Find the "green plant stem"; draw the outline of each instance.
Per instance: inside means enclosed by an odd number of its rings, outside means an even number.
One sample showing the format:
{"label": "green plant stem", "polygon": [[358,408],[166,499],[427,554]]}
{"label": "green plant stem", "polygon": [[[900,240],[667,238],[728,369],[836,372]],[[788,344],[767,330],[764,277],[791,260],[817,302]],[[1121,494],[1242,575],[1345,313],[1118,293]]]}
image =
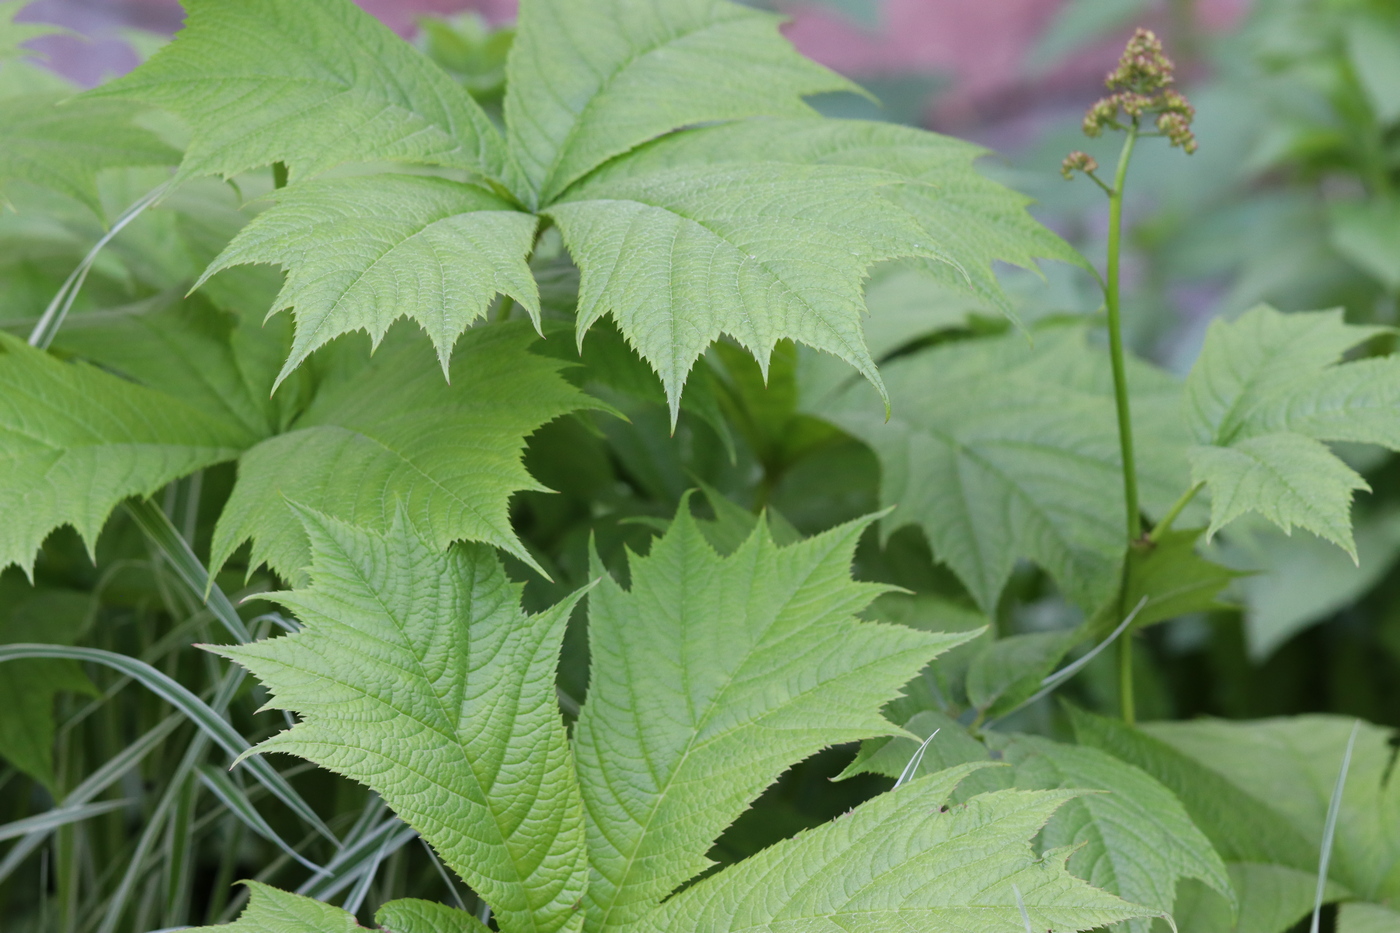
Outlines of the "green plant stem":
{"label": "green plant stem", "polygon": [[1136,724],[1135,698],[1132,663],[1133,659],[1132,644],[1129,633],[1125,633],[1118,641],[1118,656],[1121,717],[1124,723],[1131,726]]}
{"label": "green plant stem", "polygon": [[[1121,321],[1120,261],[1122,233],[1122,207],[1127,172],[1138,135],[1138,128],[1135,121],[1129,128],[1119,159],[1110,196],[1110,221],[1107,250],[1105,297],[1121,456],[1127,524],[1127,539],[1129,548],[1142,536],[1142,528],[1139,504],[1130,408]],[[1131,641],[1127,632],[1120,640],[1118,650],[1121,718],[1129,725],[1135,724],[1135,699],[1133,679]]]}
{"label": "green plant stem", "polygon": [[1137,137],[1137,126],[1128,129],[1116,171],[1110,202],[1110,222],[1108,240],[1105,296],[1116,407],[1118,420],[1127,522],[1127,535],[1130,542],[1138,539],[1142,534],[1131,420],[1121,322],[1120,283],[1120,255],[1121,251],[1123,190],[1127,172]]}
{"label": "green plant stem", "polygon": [[1170,530],[1174,522],[1199,492],[1203,487],[1204,483],[1197,483],[1191,487],[1172,505],[1168,511],[1147,536],[1148,541],[1155,544]]}

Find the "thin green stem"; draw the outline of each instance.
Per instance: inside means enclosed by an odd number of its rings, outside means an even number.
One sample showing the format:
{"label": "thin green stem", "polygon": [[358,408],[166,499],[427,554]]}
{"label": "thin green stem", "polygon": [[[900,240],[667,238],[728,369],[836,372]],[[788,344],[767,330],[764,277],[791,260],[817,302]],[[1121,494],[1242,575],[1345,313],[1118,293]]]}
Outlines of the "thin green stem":
{"label": "thin green stem", "polygon": [[[1105,292],[1112,369],[1119,434],[1127,526],[1127,543],[1130,548],[1142,536],[1142,530],[1121,318],[1120,262],[1122,233],[1122,210],[1126,176],[1138,135],[1138,126],[1135,122],[1130,126],[1120,155],[1110,196],[1110,221],[1108,241]],[[1119,643],[1118,655],[1121,717],[1126,724],[1133,725],[1136,719],[1131,640],[1126,633]]]}
{"label": "thin green stem", "polygon": [[1163,535],[1169,532],[1174,522],[1199,492],[1203,487],[1204,483],[1197,483],[1191,487],[1172,505],[1168,511],[1147,536],[1149,541],[1154,544],[1158,543]]}
{"label": "thin green stem", "polygon": [[1112,368],[1119,432],[1127,521],[1127,534],[1129,542],[1137,540],[1142,532],[1126,371],[1122,332],[1120,294],[1120,265],[1123,193],[1127,171],[1137,138],[1136,125],[1130,127],[1119,159],[1110,201],[1110,224],[1108,237],[1105,300],[1107,314]]}
{"label": "thin green stem", "polygon": [[1124,723],[1130,726],[1135,725],[1136,719],[1133,674],[1133,657],[1131,633],[1126,633],[1118,640],[1118,655],[1121,717]]}

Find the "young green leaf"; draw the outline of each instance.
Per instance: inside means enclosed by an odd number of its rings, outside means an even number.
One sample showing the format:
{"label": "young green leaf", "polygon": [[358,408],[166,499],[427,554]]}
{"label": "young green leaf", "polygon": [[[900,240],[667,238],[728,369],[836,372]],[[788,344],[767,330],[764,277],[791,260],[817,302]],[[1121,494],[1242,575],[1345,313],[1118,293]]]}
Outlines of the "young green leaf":
{"label": "young green leaf", "polygon": [[446,377],[453,345],[467,328],[484,316],[491,299],[502,293],[522,304],[538,327],[540,312],[537,288],[526,261],[533,246],[537,218],[517,211],[486,189],[435,177],[381,174],[351,178],[312,181],[276,192],[276,204],[249,223],[207,269],[197,286],[222,269],[249,263],[276,263],[288,271],[287,279],[269,313],[292,309],[296,320],[295,340],[277,381],[284,379],[314,350],[341,334],[364,329],[376,346],[396,319],[407,315],[429,334]]}
{"label": "young green leaf", "polygon": [[736,162],[722,165],[691,164],[657,171],[639,170],[626,158],[572,188],[567,198],[543,211],[558,225],[582,273],[577,322],[579,339],[597,319],[610,312],[624,334],[661,377],[675,419],[682,387],[695,360],[722,333],[729,334],[756,357],[765,371],[775,344],[785,337],[830,353],[852,364],[883,392],[883,384],[861,336],[862,284],[868,266],[885,259],[940,254],[910,214],[881,196],[883,189],[907,183],[899,174],[871,169]]}
{"label": "young green leaf", "polygon": [[46,535],[59,525],[72,524],[91,550],[108,515],[123,498],[149,495],[172,480],[209,465],[232,459],[254,439],[239,425],[218,420],[178,400],[128,382],[84,364],[67,364],[0,332],[0,514],[7,516],[0,538],[0,568],[14,563],[27,570]]}
{"label": "young green leaf", "polygon": [[[963,140],[893,124],[851,120],[755,119],[707,127],[669,136],[628,156],[630,171],[653,171],[699,164],[770,162],[794,166],[822,165],[893,172],[910,183],[881,189],[882,194],[913,216],[937,250],[937,255],[905,264],[920,267],[939,281],[982,298],[1010,314],[1012,307],[992,271],[995,260],[1034,269],[1036,258],[1049,258],[1089,268],[1085,259],[1061,239],[1033,219],[1025,209],[1030,199],[979,174],[972,164],[987,151]],[[937,321],[936,311],[925,312],[929,322]]]}
{"label": "young green leaf", "polygon": [[1017,634],[998,639],[985,646],[967,667],[966,692],[969,703],[981,713],[995,717],[1014,708],[1040,688],[1044,679],[1053,671],[1065,654],[1081,638],[1076,631],[1056,631]]}
{"label": "young green leaf", "polygon": [[779,18],[724,0],[676,0],[663,4],[648,0],[529,0],[521,5],[519,28],[508,60],[505,111],[511,150],[532,204],[548,203],[591,169],[643,142],[682,127],[759,115],[811,115],[802,95],[855,89],[848,81],[800,56],[778,32]]}
{"label": "young green leaf", "polygon": [[819,828],[780,843],[677,894],[663,905],[650,929],[679,933],[697,930],[724,930],[730,933],[785,933],[803,930],[836,930],[865,933],[897,929],[959,930],[968,933],[1002,933],[1023,928],[1017,893],[1038,930],[1080,931],[1156,914],[1148,907],[1129,904],[1070,875],[1065,869],[1066,849],[1035,856],[1028,843],[1060,806],[1077,795],[1064,791],[1003,791],[980,795],[950,809],[944,805],[958,782],[983,764],[969,764],[913,781]]}
{"label": "young green leaf", "polygon": [[299,755],[370,786],[429,841],[446,863],[483,896],[510,930],[553,931],[567,927],[587,880],[582,809],[554,693],[554,676],[564,625],[578,596],[532,618],[519,610],[521,587],[509,582],[489,547],[461,544],[443,554],[435,543],[420,536],[401,510],[383,536],[309,512],[301,513],[313,556],[309,586],[275,598],[296,612],[304,625],[301,632],[252,645],[216,649],[249,669],[271,689],[276,704],[301,714],[298,724],[262,743],[257,749]]}
{"label": "young green leaf", "polygon": [[867,519],[784,548],[776,547],[763,521],[736,551],[722,558],[711,548],[683,503],[668,533],[632,563],[630,591],[605,577],[588,601],[592,683],[574,732],[578,770],[584,790],[591,866],[585,929],[656,929],[647,916],[658,901],[711,864],[703,855],[722,830],[791,763],[830,745],[897,731],[878,710],[931,657],[967,639],[967,634],[935,635],[899,626],[859,622],[853,615],[886,588],[850,580],[852,554]]}
{"label": "young green leaf", "polygon": [[[1014,766],[1016,787],[1024,789],[1094,789],[1108,792],[1077,797],[1060,809],[1042,831],[1041,843],[1045,848],[1075,847],[1068,870],[1092,884],[1132,901],[1169,914],[1175,901],[1179,879],[1198,878],[1233,902],[1235,897],[1225,866],[1209,841],[1193,823],[1176,797],[1148,774],[1097,749],[1061,744],[1033,736],[1016,736],[1004,749],[1005,759]],[[1124,928],[1132,933],[1149,933],[1150,920],[1130,920]]]}
{"label": "young green leaf", "polygon": [[[1088,609],[1100,606],[1117,588],[1123,549],[1120,458],[1108,356],[1088,342],[1084,329],[1061,327],[1038,330],[1031,345],[1022,334],[947,345],[897,359],[883,367],[895,409],[888,425],[880,401],[857,384],[817,412],[871,445],[881,460],[881,501],[896,508],[882,528],[886,535],[904,524],[917,523],[927,535],[936,558],[949,564],[984,611],[992,612],[1017,558],[1030,558],[1046,569],[1071,599]],[[1135,418],[1142,430],[1144,454],[1139,458],[1144,499],[1159,508],[1176,497],[1185,483],[1179,429],[1172,411],[1179,402],[1179,386],[1161,372],[1139,363],[1129,369],[1135,392]]]}
{"label": "young green leaf", "polygon": [[1288,532],[1296,524],[1336,543],[1356,559],[1349,514],[1352,492],[1369,488],[1363,479],[1319,442],[1352,441],[1400,449],[1400,422],[1393,415],[1400,398],[1400,360],[1388,357],[1338,365],[1343,353],[1382,331],[1378,328],[1345,325],[1341,311],[1284,314],[1261,304],[1233,322],[1213,322],[1200,356],[1186,383],[1186,415],[1197,446],[1190,451],[1194,480],[1207,483],[1213,500],[1209,535],[1247,511],[1257,511]]}
{"label": "young green leaf", "polygon": [[148,130],[133,125],[132,118],[144,108],[126,101],[81,99],[69,101],[67,92],[0,97],[0,137],[6,141],[0,148],[0,198],[4,198],[15,181],[47,188],[75,198],[101,217],[103,212],[95,177],[104,169],[133,166],[172,165],[178,163],[180,154]]}
{"label": "young green leaf", "polygon": [[240,458],[238,481],[215,530],[211,563],[219,568],[243,541],[253,539],[252,566],[265,562],[285,578],[294,580],[308,561],[306,538],[287,500],[298,502],[339,518],[383,531],[401,507],[438,548],[460,539],[484,541],[503,548],[530,564],[534,562],[511,528],[507,508],[509,497],[521,489],[541,489],[520,463],[526,437],[549,420],[592,403],[558,375],[563,364],[528,351],[536,335],[522,322],[474,329],[457,345],[453,383],[445,384],[425,347],[415,343],[376,354],[323,388],[289,431],[256,444]]}
{"label": "young green leaf", "polygon": [[275,162],[287,164],[291,180],[347,162],[390,161],[433,164],[497,175],[505,157],[501,137],[469,94],[446,73],[348,0],[186,0],[187,24],[175,40],[130,74],[88,93],[92,96],[125,98],[159,106],[183,117],[194,131],[181,168],[182,177],[216,173],[228,177]]}

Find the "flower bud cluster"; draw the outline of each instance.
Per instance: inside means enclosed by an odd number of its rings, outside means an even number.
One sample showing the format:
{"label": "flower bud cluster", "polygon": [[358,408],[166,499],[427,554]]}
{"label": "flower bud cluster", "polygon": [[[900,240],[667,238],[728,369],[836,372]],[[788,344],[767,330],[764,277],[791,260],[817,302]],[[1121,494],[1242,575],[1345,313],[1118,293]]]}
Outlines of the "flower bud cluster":
{"label": "flower bud cluster", "polygon": [[1160,41],[1150,30],[1138,29],[1127,45],[1117,67],[1107,75],[1106,85],[1113,93],[1090,106],[1083,122],[1083,132],[1090,137],[1099,137],[1105,128],[1124,129],[1120,113],[1135,125],[1144,116],[1156,116],[1156,129],[1170,140],[1171,145],[1180,147],[1189,154],[1196,151],[1197,143],[1190,127],[1196,111],[1182,94],[1174,89],[1173,63],[1164,55]]}
{"label": "flower bud cluster", "polygon": [[1066,180],[1070,180],[1074,171],[1081,171],[1087,173],[1092,173],[1098,169],[1098,163],[1093,157],[1082,151],[1073,151],[1062,161],[1061,173]]}

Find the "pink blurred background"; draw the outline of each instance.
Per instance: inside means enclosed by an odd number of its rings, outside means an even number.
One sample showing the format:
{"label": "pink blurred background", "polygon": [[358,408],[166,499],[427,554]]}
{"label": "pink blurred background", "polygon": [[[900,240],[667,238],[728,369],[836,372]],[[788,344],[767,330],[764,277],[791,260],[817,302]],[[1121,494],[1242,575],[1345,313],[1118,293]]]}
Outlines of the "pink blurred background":
{"label": "pink blurred background", "polygon": [[[1013,120],[1035,110],[1072,101],[1078,108],[1092,95],[1121,47],[1121,35],[1079,53],[1044,75],[1026,67],[1031,50],[1065,5],[1065,0],[858,0],[854,3],[813,0],[792,0],[777,7],[791,19],[784,31],[804,53],[859,81],[922,78],[939,82],[940,92],[919,105],[925,126],[967,133],[978,127]],[[36,0],[19,18],[64,24],[88,38],[54,37],[41,41],[58,69],[87,86],[134,67],[137,58],[121,37],[121,29],[131,27],[168,34],[178,29],[183,14],[177,0]],[[413,34],[417,16],[474,10],[493,23],[507,22],[514,17],[515,0],[356,0],[402,35]],[[1176,6],[1194,18],[1196,28],[1208,32],[1230,30],[1247,10],[1250,0],[1197,0]],[[1145,21],[1170,33],[1172,26],[1160,3],[1146,14]]]}

